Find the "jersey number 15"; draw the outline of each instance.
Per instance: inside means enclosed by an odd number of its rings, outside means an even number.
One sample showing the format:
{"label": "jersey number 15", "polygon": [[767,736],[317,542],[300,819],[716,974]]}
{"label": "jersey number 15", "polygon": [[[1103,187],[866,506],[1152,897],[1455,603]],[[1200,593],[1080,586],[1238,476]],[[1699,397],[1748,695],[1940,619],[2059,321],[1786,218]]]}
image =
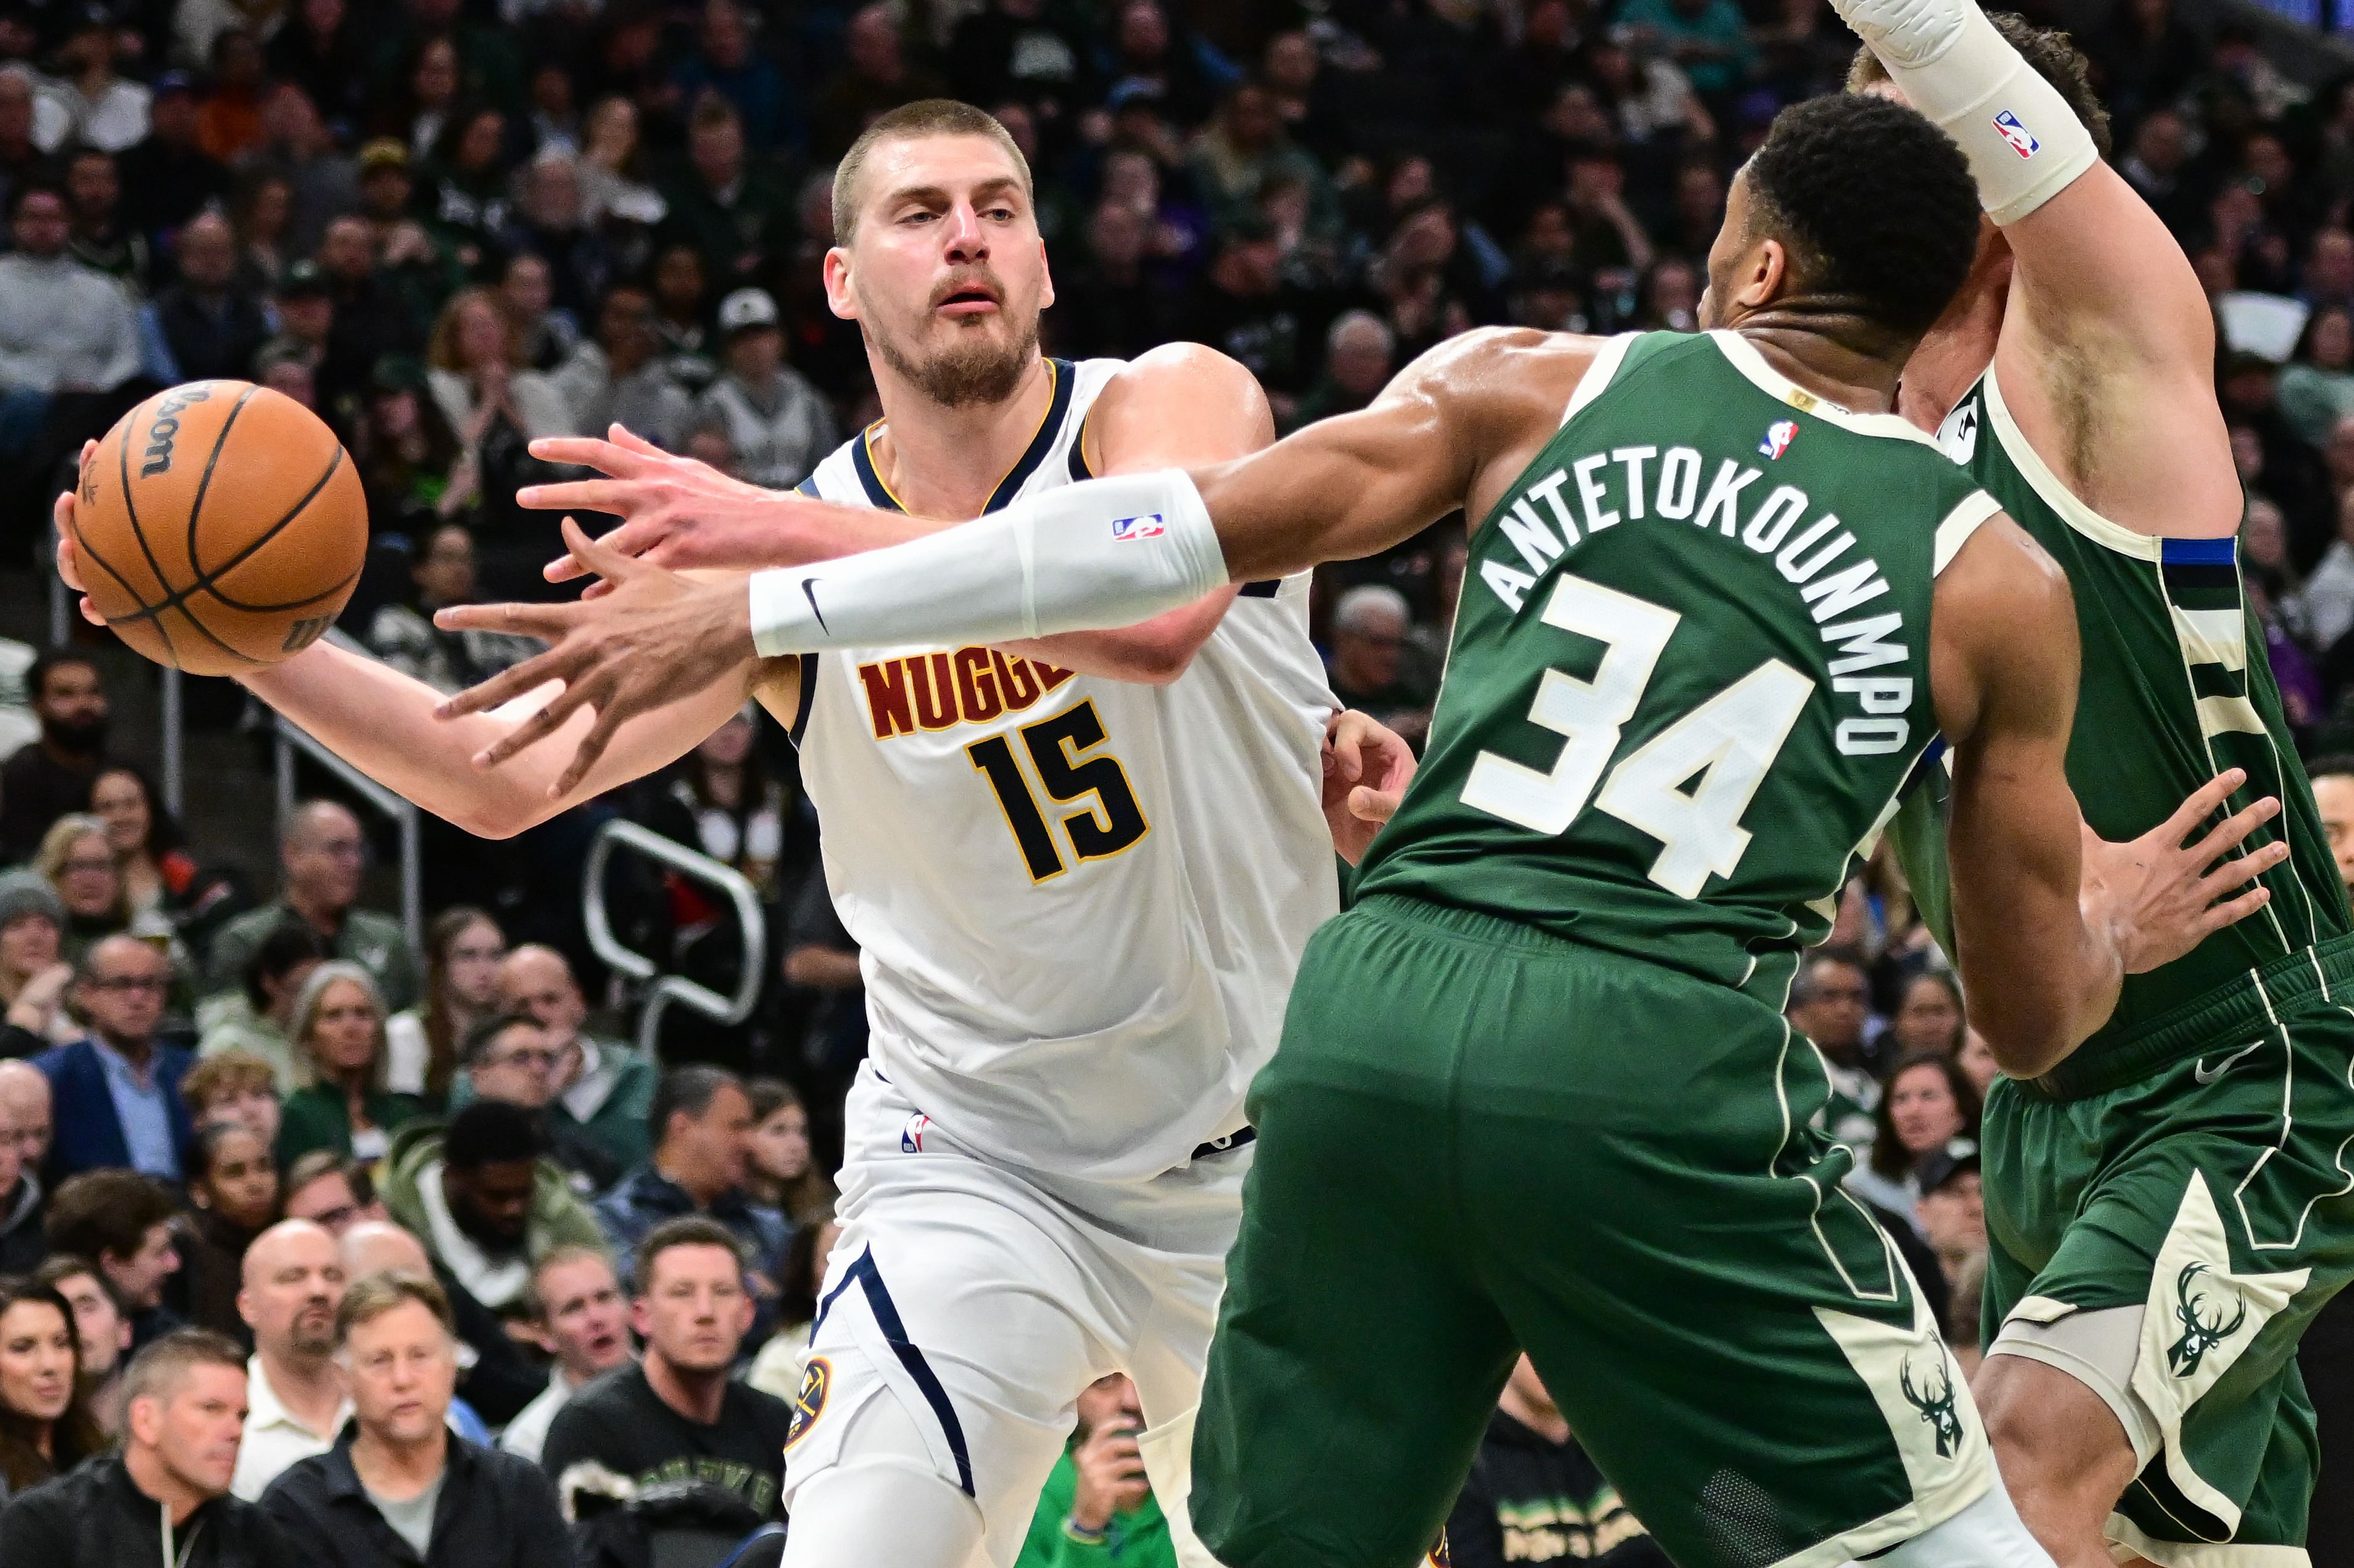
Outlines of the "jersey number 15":
{"label": "jersey number 15", "polygon": [[[1081,862],[1108,857],[1128,849],[1150,831],[1120,762],[1108,753],[1090,758],[1082,755],[1106,742],[1106,732],[1091,698],[1017,731],[1047,798],[1059,805],[1092,800],[1079,810],[1060,815],[1056,821],[1075,857]],[[994,791],[1033,882],[1044,882],[1068,870],[1056,835],[1022,769],[1007,736],[999,734],[966,747],[973,767],[986,776]]]}
{"label": "jersey number 15", "polygon": [[1678,719],[1610,768],[1609,765],[1681,617],[1678,612],[1564,572],[1556,578],[1541,619],[1553,626],[1603,643],[1606,649],[1591,680],[1580,680],[1552,668],[1544,671],[1528,718],[1565,738],[1552,769],[1541,772],[1489,751],[1479,756],[1459,798],[1467,805],[1549,837],[1564,833],[1588,803],[1662,842],[1648,878],[1681,897],[1698,898],[1710,874],[1733,875],[1752,838],[1738,823],[1815,688],[1815,682],[1778,659],[1767,661]]}

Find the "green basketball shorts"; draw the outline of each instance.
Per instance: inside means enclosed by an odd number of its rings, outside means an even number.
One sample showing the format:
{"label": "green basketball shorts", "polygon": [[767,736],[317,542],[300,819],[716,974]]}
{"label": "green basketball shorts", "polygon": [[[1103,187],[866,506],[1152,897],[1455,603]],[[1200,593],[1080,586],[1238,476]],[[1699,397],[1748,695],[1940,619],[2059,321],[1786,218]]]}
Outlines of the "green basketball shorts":
{"label": "green basketball shorts", "polygon": [[1404,1568],[1421,1561],[1457,1495],[1511,1365],[1525,1347],[1582,1443],[1681,1568],[1833,1568],[1942,1523],[1993,1484],[1992,1457],[1963,1380],[1893,1246],[1840,1187],[1850,1156],[1807,1126],[1829,1092],[1820,1057],[1766,1002],[1641,961],[1575,946],[1498,918],[1377,896],[1323,927],[1310,946],[1292,996],[1282,1046],[1251,1092],[1258,1141],[1196,1433],[1192,1510],[1201,1538],[1228,1568]]}
{"label": "green basketball shorts", "polygon": [[1985,1320],[1991,1352],[2024,1355],[2072,1372],[2111,1404],[2143,1465],[2107,1527],[2112,1542],[2168,1568],[2299,1568],[2317,1464],[2314,1417],[2295,1359],[2304,1328],[2354,1271],[2354,953],[2298,953],[2188,1009],[2117,1063],[2066,1064],[2059,1091],[1999,1079],[1985,1113],[1983,1183],[1990,1248]]}

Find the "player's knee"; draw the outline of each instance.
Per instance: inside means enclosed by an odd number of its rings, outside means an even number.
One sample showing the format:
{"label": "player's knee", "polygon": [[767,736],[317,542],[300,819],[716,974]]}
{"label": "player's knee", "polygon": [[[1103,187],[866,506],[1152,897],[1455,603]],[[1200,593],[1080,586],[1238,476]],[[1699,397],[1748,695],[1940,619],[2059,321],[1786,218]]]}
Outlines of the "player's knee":
{"label": "player's knee", "polygon": [[2105,1519],[2136,1470],[2134,1454],[2115,1416],[2092,1390],[2048,1365],[1998,1354],[1988,1358],[1972,1389],[2001,1474],[2019,1512],[2041,1531],[2054,1523]]}

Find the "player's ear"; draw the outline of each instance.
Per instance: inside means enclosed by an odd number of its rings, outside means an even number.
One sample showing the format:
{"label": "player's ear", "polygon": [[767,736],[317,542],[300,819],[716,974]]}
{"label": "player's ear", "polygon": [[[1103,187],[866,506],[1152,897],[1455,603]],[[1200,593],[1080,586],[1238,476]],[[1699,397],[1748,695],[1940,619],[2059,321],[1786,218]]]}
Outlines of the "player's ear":
{"label": "player's ear", "polygon": [[823,261],[823,281],[830,310],[839,319],[854,321],[858,318],[855,298],[852,291],[851,276],[852,258],[847,248],[838,244],[828,249]]}
{"label": "player's ear", "polygon": [[1741,260],[1736,275],[1735,301],[1744,313],[1764,309],[1792,291],[1792,281],[1789,253],[1780,239],[1770,236],[1759,237]]}
{"label": "player's ear", "polygon": [[1055,293],[1044,241],[1042,237],[1037,241],[1042,280],[1040,304],[1042,310],[1051,307],[1055,302]]}

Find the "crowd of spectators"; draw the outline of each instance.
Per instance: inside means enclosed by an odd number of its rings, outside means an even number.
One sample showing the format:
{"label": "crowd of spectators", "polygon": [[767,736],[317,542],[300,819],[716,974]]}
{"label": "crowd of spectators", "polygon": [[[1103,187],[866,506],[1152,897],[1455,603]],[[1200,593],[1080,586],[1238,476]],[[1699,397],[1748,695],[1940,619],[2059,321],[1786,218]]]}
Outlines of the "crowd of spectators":
{"label": "crowd of spectators", "polygon": [[[526,443],[614,423],[761,486],[788,487],[878,412],[857,331],[825,307],[832,163],[877,112],[944,93],[991,109],[1031,159],[1057,295],[1042,325],[1050,354],[1127,356],[1176,337],[1210,343],[1259,377],[1285,429],[1364,406],[1405,361],[1471,325],[1691,330],[1728,175],[1780,106],[1839,86],[1853,45],[1823,0],[1160,0],[782,4],[776,0],[0,0],[0,526],[14,555],[84,440],[154,387],[198,376],[249,376],[308,404],[352,451],[370,503],[371,561],[343,628],[395,667],[451,692],[525,657],[527,640],[432,627],[439,607],[537,591],[554,533],[514,492],[553,474]],[[0,1497],[75,1474],[0,1516],[0,1559],[111,1563],[194,1529],[194,1563],[301,1561],[582,1562],[654,1528],[720,1535],[775,1511],[776,1453],[829,1247],[840,1096],[864,1048],[857,953],[828,900],[790,747],[751,708],[667,772],[499,847],[432,829],[421,941],[368,901],[368,837],[346,806],[320,798],[285,819],[267,888],[185,835],[116,744],[102,663],[64,650],[24,673],[37,736],[0,769]],[[2309,748],[2354,749],[2354,90],[2285,74],[2239,24],[2195,27],[2167,0],[2125,0],[2080,38],[2115,122],[2116,163],[2191,253],[2217,309],[2219,387],[2248,495],[2243,561],[2292,721]],[[1837,1090],[1823,1129],[1857,1150],[1850,1192],[1882,1215],[1956,1340],[1967,1347],[1986,1251],[1974,1139],[1992,1063],[1884,858],[1850,888],[1834,941],[1805,965],[1789,1015],[1823,1050]],[[584,826],[618,812],[741,871],[780,935],[748,955],[724,907],[681,880],[639,887],[634,927],[673,969],[721,985],[748,961],[770,976],[761,1010],[736,1031],[675,1020],[650,1058],[577,928]],[[1335,693],[1417,739],[1426,730],[1467,554],[1460,517],[1401,548],[1321,573],[1313,622]],[[1654,1559],[1525,1365],[1510,1384],[1456,1528],[1458,1562]],[[1164,1562],[1168,1539],[1136,1459],[1132,1388],[1091,1389],[1023,1562]],[[656,1523],[636,1493],[680,1472],[715,1482]]]}

